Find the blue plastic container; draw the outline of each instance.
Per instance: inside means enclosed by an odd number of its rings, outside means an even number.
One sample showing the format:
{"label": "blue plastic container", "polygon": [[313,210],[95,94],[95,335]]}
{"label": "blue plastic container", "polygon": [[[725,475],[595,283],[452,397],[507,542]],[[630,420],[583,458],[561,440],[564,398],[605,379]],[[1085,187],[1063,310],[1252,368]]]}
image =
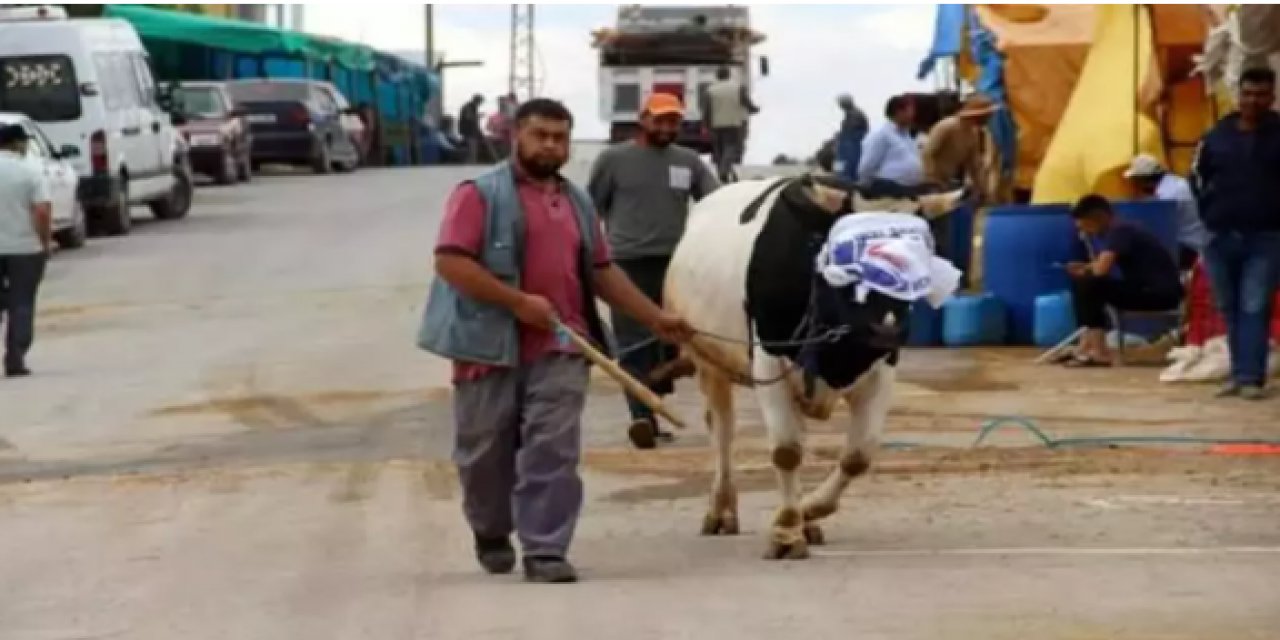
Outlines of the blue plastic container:
{"label": "blue plastic container", "polygon": [[1005,342],[1007,325],[1006,320],[1006,310],[1000,300],[990,293],[980,295],[961,295],[948,300],[943,307],[943,341],[946,346],[955,347],[989,345],[999,345]]}
{"label": "blue plastic container", "polygon": [[934,347],[942,344],[942,310],[933,308],[927,301],[919,300],[912,305],[910,319],[910,327],[907,345],[914,347]]}
{"label": "blue plastic container", "polygon": [[990,209],[988,213],[983,242],[984,274],[984,288],[1003,302],[1008,312],[1010,340],[1015,344],[1027,345],[1033,342],[1035,300],[1039,295],[1069,289],[1070,283],[1066,271],[1054,263],[1064,264],[1080,257],[1074,224],[1065,205],[1017,205]]}
{"label": "blue plastic container", "polygon": [[1075,332],[1077,325],[1074,314],[1072,294],[1068,291],[1053,293],[1039,296],[1035,299],[1033,342],[1038,347],[1054,347]]}
{"label": "blue plastic container", "polygon": [[970,206],[966,205],[957,208],[931,223],[931,230],[935,237],[937,255],[948,260],[963,273],[959,285],[962,288],[968,285],[972,251],[974,212]]}

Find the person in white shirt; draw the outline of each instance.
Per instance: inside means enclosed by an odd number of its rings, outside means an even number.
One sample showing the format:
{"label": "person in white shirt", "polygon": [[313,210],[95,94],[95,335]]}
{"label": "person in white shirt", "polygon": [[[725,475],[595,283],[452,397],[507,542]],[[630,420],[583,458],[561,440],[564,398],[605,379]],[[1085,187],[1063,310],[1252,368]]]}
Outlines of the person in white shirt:
{"label": "person in white shirt", "polygon": [[1155,157],[1144,153],[1134,157],[1124,175],[1139,193],[1145,197],[1173,201],[1177,203],[1178,218],[1179,266],[1184,271],[1192,268],[1208,240],[1208,233],[1200,217],[1196,199],[1188,181],[1180,176],[1169,172]]}
{"label": "person in white shirt", "polygon": [[30,375],[25,359],[34,341],[35,302],[49,252],[52,245],[51,202],[46,181],[25,159],[28,137],[26,130],[18,125],[0,126],[0,312],[6,328],[4,364],[5,376],[18,377]]}
{"label": "person in white shirt", "polygon": [[887,102],[885,112],[888,121],[863,138],[857,174],[859,182],[868,190],[867,197],[909,197],[917,195],[924,182],[924,171],[920,148],[910,130],[915,114],[914,102],[903,96],[894,96]]}

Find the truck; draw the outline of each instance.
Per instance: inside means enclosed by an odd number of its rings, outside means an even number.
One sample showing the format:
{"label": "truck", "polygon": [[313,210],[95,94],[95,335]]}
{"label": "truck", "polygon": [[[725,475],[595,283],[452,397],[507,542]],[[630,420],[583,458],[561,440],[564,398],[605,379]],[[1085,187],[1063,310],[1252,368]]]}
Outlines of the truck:
{"label": "truck", "polygon": [[[639,127],[639,113],[645,100],[653,92],[666,92],[680,98],[687,111],[677,143],[703,153],[711,152],[711,134],[704,125],[700,97],[704,89],[715,80],[717,71],[723,67],[750,89],[754,62],[750,48],[764,41],[764,35],[751,29],[748,7],[735,5],[669,6],[624,5],[619,7],[615,27],[593,31],[593,47],[599,50],[599,102],[601,118],[610,125],[610,142],[629,140]],[[768,75],[768,59],[762,55],[757,58],[761,77]]]}

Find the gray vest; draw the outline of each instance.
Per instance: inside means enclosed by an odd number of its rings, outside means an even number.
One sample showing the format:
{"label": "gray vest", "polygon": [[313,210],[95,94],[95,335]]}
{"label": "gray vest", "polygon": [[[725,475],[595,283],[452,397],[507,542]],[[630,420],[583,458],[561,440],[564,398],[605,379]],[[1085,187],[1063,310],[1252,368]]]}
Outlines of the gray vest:
{"label": "gray vest", "polygon": [[742,86],[736,79],[714,81],[706,90],[710,112],[709,127],[714,128],[741,127],[746,123],[749,115],[747,110],[742,103]]}
{"label": "gray vest", "polygon": [[[427,351],[452,360],[510,367],[518,366],[520,358],[518,319],[504,307],[470,299],[437,275],[431,284],[416,344]],[[480,258],[481,264],[505,284],[517,289],[521,288],[521,271],[525,238],[525,220],[510,162],[502,162],[476,178],[473,182],[486,204],[486,219]],[[595,212],[589,197],[579,188],[566,180],[561,184],[569,196],[577,215],[581,239],[578,272],[583,291],[583,310],[592,340],[605,351],[609,351],[602,324],[596,311],[592,283]]]}

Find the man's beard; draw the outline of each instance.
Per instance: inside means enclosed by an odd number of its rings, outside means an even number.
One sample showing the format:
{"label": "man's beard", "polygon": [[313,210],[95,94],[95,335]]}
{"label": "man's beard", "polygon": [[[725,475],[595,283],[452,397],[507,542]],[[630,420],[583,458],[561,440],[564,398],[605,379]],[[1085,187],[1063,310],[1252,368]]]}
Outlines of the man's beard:
{"label": "man's beard", "polygon": [[653,131],[645,131],[644,136],[648,145],[661,148],[668,146],[674,142],[676,136],[672,133]]}
{"label": "man's beard", "polygon": [[544,180],[554,177],[563,165],[562,162],[554,161],[536,156],[526,156],[522,154],[517,156],[517,160],[521,168],[526,174],[535,179]]}

